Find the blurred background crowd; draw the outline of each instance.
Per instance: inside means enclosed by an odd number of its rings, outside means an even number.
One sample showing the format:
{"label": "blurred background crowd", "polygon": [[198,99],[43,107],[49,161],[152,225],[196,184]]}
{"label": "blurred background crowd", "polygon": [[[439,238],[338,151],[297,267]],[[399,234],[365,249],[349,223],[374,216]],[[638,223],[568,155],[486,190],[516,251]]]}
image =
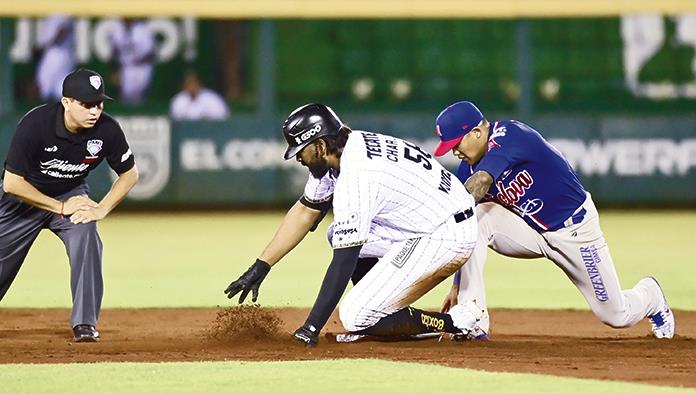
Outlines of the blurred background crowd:
{"label": "blurred background crowd", "polygon": [[[13,95],[20,109],[45,100],[59,98],[61,77],[77,66],[86,66],[106,75],[117,100],[112,107],[126,112],[169,113],[174,95],[184,90],[194,97],[199,91],[210,97],[219,97],[236,111],[253,111],[258,104],[260,63],[259,52],[267,50],[274,63],[273,81],[277,102],[283,109],[309,99],[363,111],[426,111],[467,95],[491,110],[513,111],[523,104],[540,113],[560,111],[630,112],[692,110],[696,99],[696,13],[679,15],[639,14],[608,18],[563,18],[520,21],[512,19],[488,20],[278,20],[271,22],[271,33],[263,35],[264,20],[215,20],[191,18],[77,18],[59,14],[41,18],[18,18],[8,22],[12,27],[10,57],[15,81]],[[229,113],[220,109],[200,117],[222,119]],[[175,117],[192,117],[185,113]]]}
{"label": "blurred background crowd", "polygon": [[[61,12],[0,17],[0,150],[4,153],[19,116],[38,104],[60,98],[62,77],[75,67],[87,67],[104,75],[107,93],[116,99],[104,108],[119,119],[137,156],[142,179],[125,204],[151,206],[278,206],[294,200],[300,192],[307,175],[282,159],[281,122],[292,109],[309,102],[321,102],[333,107],[349,125],[404,137],[432,150],[436,142],[434,118],[442,107],[459,100],[473,100],[489,118],[517,118],[538,128],[569,160],[601,205],[696,206],[696,45],[696,6],[676,0],[663,3],[669,12],[636,1],[631,12],[578,3],[566,7],[556,6],[518,16],[497,7],[481,18],[452,2],[435,17],[381,8],[379,3],[358,18],[350,6],[313,9],[309,0],[293,8],[281,2],[276,8],[289,12],[281,18],[262,18],[246,15],[234,7],[221,11],[205,1],[189,16],[166,16],[113,17],[96,11],[83,17]],[[95,191],[105,190],[108,180],[108,174],[95,177]],[[433,9],[411,2],[402,3],[429,12]],[[453,167],[457,162],[444,158],[444,164]],[[253,13],[255,4],[244,5]],[[311,14],[318,10],[333,14]],[[184,3],[174,1],[171,9]]]}

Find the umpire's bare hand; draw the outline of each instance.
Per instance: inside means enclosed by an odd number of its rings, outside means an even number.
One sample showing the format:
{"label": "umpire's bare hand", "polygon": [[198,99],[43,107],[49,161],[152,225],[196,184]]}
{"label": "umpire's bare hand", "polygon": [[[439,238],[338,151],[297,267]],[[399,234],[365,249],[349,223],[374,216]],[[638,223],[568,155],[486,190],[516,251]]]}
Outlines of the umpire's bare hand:
{"label": "umpire's bare hand", "polygon": [[272,267],[263,260],[257,259],[247,271],[229,285],[224,291],[229,299],[233,298],[237,293],[242,292],[239,298],[239,304],[243,303],[250,291],[252,292],[252,302],[256,302],[258,297],[259,289],[260,285]]}
{"label": "umpire's bare hand", "polygon": [[69,216],[79,210],[87,210],[93,208],[99,207],[98,203],[92,200],[86,195],[77,195],[71,197],[64,201],[62,201],[61,214],[67,216]]}

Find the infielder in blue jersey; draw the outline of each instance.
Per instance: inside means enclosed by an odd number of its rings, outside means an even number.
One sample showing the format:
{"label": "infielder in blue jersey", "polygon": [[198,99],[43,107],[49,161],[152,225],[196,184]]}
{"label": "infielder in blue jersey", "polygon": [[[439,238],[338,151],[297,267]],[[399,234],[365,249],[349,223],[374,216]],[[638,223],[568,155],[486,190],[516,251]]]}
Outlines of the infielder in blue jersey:
{"label": "infielder in blue jersey", "polygon": [[[657,281],[651,277],[643,278],[631,289],[622,291],[610,253],[599,224],[598,214],[592,199],[565,158],[533,128],[516,120],[488,121],[472,102],[462,101],[448,106],[437,116],[436,127],[441,141],[435,151],[436,157],[451,152],[462,160],[456,175],[478,203],[475,210],[479,225],[478,243],[471,257],[456,275],[454,286],[443,304],[443,312],[459,302],[474,300],[480,306],[486,308],[483,268],[488,247],[503,255],[520,258],[548,258],[561,268],[586,299],[595,315],[604,323],[615,328],[629,327],[648,317],[652,325],[653,334],[658,338],[672,338],[675,330],[675,320]],[[490,320],[486,312],[476,331],[478,338],[488,338]]]}

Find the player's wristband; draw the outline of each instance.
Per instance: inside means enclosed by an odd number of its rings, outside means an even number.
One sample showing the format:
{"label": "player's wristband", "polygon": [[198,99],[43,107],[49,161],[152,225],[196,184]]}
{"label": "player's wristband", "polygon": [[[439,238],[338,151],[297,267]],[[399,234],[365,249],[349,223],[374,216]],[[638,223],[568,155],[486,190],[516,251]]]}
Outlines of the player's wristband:
{"label": "player's wristband", "polygon": [[453,281],[453,286],[459,286],[460,282],[461,275],[461,271],[459,270],[455,273]]}

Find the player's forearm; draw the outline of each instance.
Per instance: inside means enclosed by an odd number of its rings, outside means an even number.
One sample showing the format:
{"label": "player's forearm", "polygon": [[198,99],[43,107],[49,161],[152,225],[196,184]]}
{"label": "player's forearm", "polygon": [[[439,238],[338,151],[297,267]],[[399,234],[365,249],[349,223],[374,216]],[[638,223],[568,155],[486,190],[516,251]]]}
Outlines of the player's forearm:
{"label": "player's forearm", "polygon": [[320,215],[320,211],[309,208],[297,201],[294,206],[289,210],[272,239],[258,258],[272,266],[276,263],[301,242],[310,230]]}
{"label": "player's forearm", "polygon": [[317,330],[321,330],[337,305],[347,286],[350,278],[356,267],[360,251],[362,246],[349,247],[351,248],[335,249],[332,260],[325,275],[320,291],[307,319],[305,323],[314,326]]}
{"label": "player's forearm", "polygon": [[122,174],[120,174],[118,178],[112,185],[110,190],[102,199],[99,203],[99,208],[104,210],[106,215],[107,214],[112,211],[126,196],[130,190],[134,187],[138,180],[139,176],[137,168],[135,165],[131,169]]}
{"label": "player's forearm", "polygon": [[467,179],[465,183],[465,187],[472,196],[476,202],[480,201],[486,194],[492,184],[493,180],[491,175],[484,171],[478,171]]}
{"label": "player's forearm", "polygon": [[41,192],[23,178],[6,170],[3,183],[3,188],[6,193],[14,195],[21,200],[26,203],[44,210],[60,214],[63,205],[62,202],[46,195]]}

